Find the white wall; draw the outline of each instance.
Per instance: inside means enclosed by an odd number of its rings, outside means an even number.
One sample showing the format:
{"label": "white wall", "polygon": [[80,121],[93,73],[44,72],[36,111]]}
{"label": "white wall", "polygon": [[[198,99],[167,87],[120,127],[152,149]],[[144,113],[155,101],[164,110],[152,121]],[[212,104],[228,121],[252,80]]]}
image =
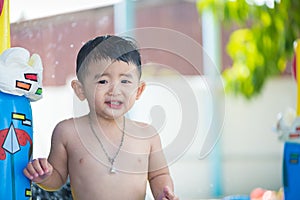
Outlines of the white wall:
{"label": "white wall", "polygon": [[239,98],[228,97],[227,112],[227,118],[225,124],[222,140],[224,175],[224,188],[227,193],[238,193],[236,192],[247,193],[251,188],[258,187],[263,187],[269,189],[278,190],[281,186],[282,166],[283,143],[278,141],[276,134],[272,129],[275,125],[278,113],[283,112],[289,107],[295,109],[296,101],[296,83],[293,78],[288,77],[274,79],[268,82],[265,87],[262,94],[249,102]]}
{"label": "white wall", "polygon": [[[245,194],[250,194],[251,190],[257,187],[261,187],[273,190],[278,190],[282,185],[282,162],[283,144],[277,138],[276,133],[271,129],[274,127],[278,113],[283,112],[289,107],[295,108],[296,100],[296,83],[292,78],[286,77],[270,80],[266,85],[261,95],[250,101],[244,99],[240,97],[226,96],[226,115],[223,132],[219,142],[222,157],[221,164],[222,183],[224,195]],[[189,151],[178,162],[171,166],[175,181],[177,192],[185,199],[210,198],[215,186],[210,176],[213,172],[210,156],[200,161],[195,150],[202,145],[200,136]]]}

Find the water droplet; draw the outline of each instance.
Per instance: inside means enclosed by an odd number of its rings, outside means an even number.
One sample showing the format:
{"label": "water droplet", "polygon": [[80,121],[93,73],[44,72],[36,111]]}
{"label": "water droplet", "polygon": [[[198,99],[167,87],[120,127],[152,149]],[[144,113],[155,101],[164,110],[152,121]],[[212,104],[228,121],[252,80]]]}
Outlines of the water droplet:
{"label": "water droplet", "polygon": [[73,26],[73,28],[77,26],[77,22],[73,22],[71,25],[72,28]]}

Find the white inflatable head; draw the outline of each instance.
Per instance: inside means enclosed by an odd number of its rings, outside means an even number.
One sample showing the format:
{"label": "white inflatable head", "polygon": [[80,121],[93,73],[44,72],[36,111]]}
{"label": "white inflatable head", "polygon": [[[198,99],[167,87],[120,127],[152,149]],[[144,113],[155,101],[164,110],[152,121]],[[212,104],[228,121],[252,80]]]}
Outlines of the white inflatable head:
{"label": "white inflatable head", "polygon": [[30,57],[29,51],[23,48],[19,47],[15,47],[5,50],[0,56],[0,91],[11,94],[20,96],[24,95],[31,101],[36,101],[42,98],[42,72],[43,70],[41,58],[38,54],[34,54]]}

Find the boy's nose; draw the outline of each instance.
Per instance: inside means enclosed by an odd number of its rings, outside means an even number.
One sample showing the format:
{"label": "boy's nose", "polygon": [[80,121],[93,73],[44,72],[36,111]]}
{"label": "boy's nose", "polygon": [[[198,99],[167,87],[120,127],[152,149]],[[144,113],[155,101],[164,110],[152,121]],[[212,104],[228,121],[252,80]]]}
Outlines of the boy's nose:
{"label": "boy's nose", "polygon": [[116,82],[112,83],[111,82],[109,89],[108,94],[112,96],[119,95],[120,93],[120,88]]}

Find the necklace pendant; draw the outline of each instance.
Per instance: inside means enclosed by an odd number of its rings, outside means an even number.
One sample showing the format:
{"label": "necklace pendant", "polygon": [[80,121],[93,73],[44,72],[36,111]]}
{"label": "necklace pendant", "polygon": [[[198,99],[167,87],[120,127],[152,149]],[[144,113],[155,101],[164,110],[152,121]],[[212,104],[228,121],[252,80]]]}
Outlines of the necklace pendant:
{"label": "necklace pendant", "polygon": [[116,174],[117,171],[116,170],[114,166],[111,166],[110,171],[111,174]]}

